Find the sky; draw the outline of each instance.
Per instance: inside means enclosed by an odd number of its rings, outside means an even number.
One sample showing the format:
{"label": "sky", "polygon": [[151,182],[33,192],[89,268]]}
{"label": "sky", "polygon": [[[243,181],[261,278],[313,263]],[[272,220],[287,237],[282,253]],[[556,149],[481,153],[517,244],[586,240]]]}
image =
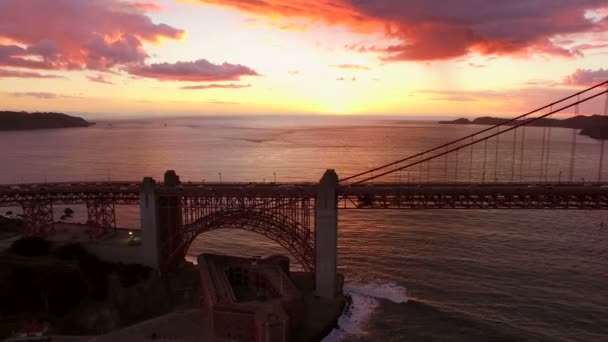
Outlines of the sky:
{"label": "sky", "polygon": [[[0,110],[53,111],[99,115],[116,118],[145,115],[318,114],[347,114],[434,116],[514,115],[608,79],[608,2],[604,0],[424,0],[136,0],[0,0]],[[596,101],[581,110],[585,114],[603,111],[603,104]]]}

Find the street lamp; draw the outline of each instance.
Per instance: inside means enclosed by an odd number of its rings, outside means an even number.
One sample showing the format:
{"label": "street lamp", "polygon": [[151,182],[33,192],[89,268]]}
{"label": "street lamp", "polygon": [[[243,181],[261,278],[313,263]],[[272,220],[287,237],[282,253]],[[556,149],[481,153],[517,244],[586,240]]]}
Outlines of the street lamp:
{"label": "street lamp", "polygon": [[219,182],[221,185],[222,181],[222,173],[220,172],[218,173],[219,177]]}
{"label": "street lamp", "polygon": [[276,172],[273,172],[274,178],[274,183],[276,183]]}

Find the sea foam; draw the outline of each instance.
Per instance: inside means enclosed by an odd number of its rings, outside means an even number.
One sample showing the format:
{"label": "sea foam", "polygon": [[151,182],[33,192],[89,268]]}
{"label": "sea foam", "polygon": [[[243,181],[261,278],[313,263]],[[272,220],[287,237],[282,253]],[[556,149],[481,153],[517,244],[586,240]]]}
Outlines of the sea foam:
{"label": "sea foam", "polygon": [[352,305],[343,312],[338,321],[338,327],[332,330],[330,334],[325,337],[322,342],[352,341],[356,336],[360,336],[365,333],[364,329],[370,318],[379,305],[381,300],[388,300],[397,303],[407,303],[407,289],[393,283],[387,283],[383,284],[377,283],[368,283],[366,284],[344,284],[344,290],[345,294],[349,294],[352,299]]}

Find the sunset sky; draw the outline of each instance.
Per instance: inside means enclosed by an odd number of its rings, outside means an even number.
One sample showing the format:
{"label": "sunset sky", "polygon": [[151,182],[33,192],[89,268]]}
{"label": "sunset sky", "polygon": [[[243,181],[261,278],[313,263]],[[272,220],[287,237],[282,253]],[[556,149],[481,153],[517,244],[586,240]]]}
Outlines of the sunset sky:
{"label": "sunset sky", "polygon": [[310,113],[333,114],[475,115],[480,114],[508,115],[521,112],[589,85],[608,79],[608,2],[604,0],[424,0],[190,0],[127,1],[109,0],[0,0],[0,110],[57,111],[73,113],[104,113],[122,117],[137,115],[284,114]]}

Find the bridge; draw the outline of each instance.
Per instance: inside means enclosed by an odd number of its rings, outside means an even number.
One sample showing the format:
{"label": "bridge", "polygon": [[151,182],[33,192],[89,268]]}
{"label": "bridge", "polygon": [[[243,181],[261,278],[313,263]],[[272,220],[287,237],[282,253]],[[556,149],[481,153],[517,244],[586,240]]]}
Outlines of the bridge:
{"label": "bridge", "polygon": [[528,130],[546,118],[560,115],[579,114],[581,105],[594,100],[604,100],[604,115],[608,115],[608,80],[521,115],[417,154],[340,179],[334,170],[327,170],[318,183],[210,183],[182,182],[175,171],[167,171],[161,183],[147,176],[140,182],[86,182],[19,184],[0,185],[0,207],[22,207],[26,235],[45,236],[53,233],[54,222],[53,205],[82,205],[86,207],[91,239],[98,239],[112,233],[116,228],[116,205],[138,205],[140,209],[143,247],[146,264],[166,273],[183,260],[190,245],[198,235],[216,229],[243,229],[263,235],[279,243],[308,271],[315,272],[317,295],[332,298],[337,290],[337,266],[338,210],[437,209],[517,209],[608,210],[608,183],[604,178],[605,139],[597,140],[597,154],[583,153],[577,149],[578,129],[573,128],[568,148],[569,158],[555,152],[564,149],[563,141],[558,148],[552,140],[552,126],[542,126],[542,141],[531,139]]}

